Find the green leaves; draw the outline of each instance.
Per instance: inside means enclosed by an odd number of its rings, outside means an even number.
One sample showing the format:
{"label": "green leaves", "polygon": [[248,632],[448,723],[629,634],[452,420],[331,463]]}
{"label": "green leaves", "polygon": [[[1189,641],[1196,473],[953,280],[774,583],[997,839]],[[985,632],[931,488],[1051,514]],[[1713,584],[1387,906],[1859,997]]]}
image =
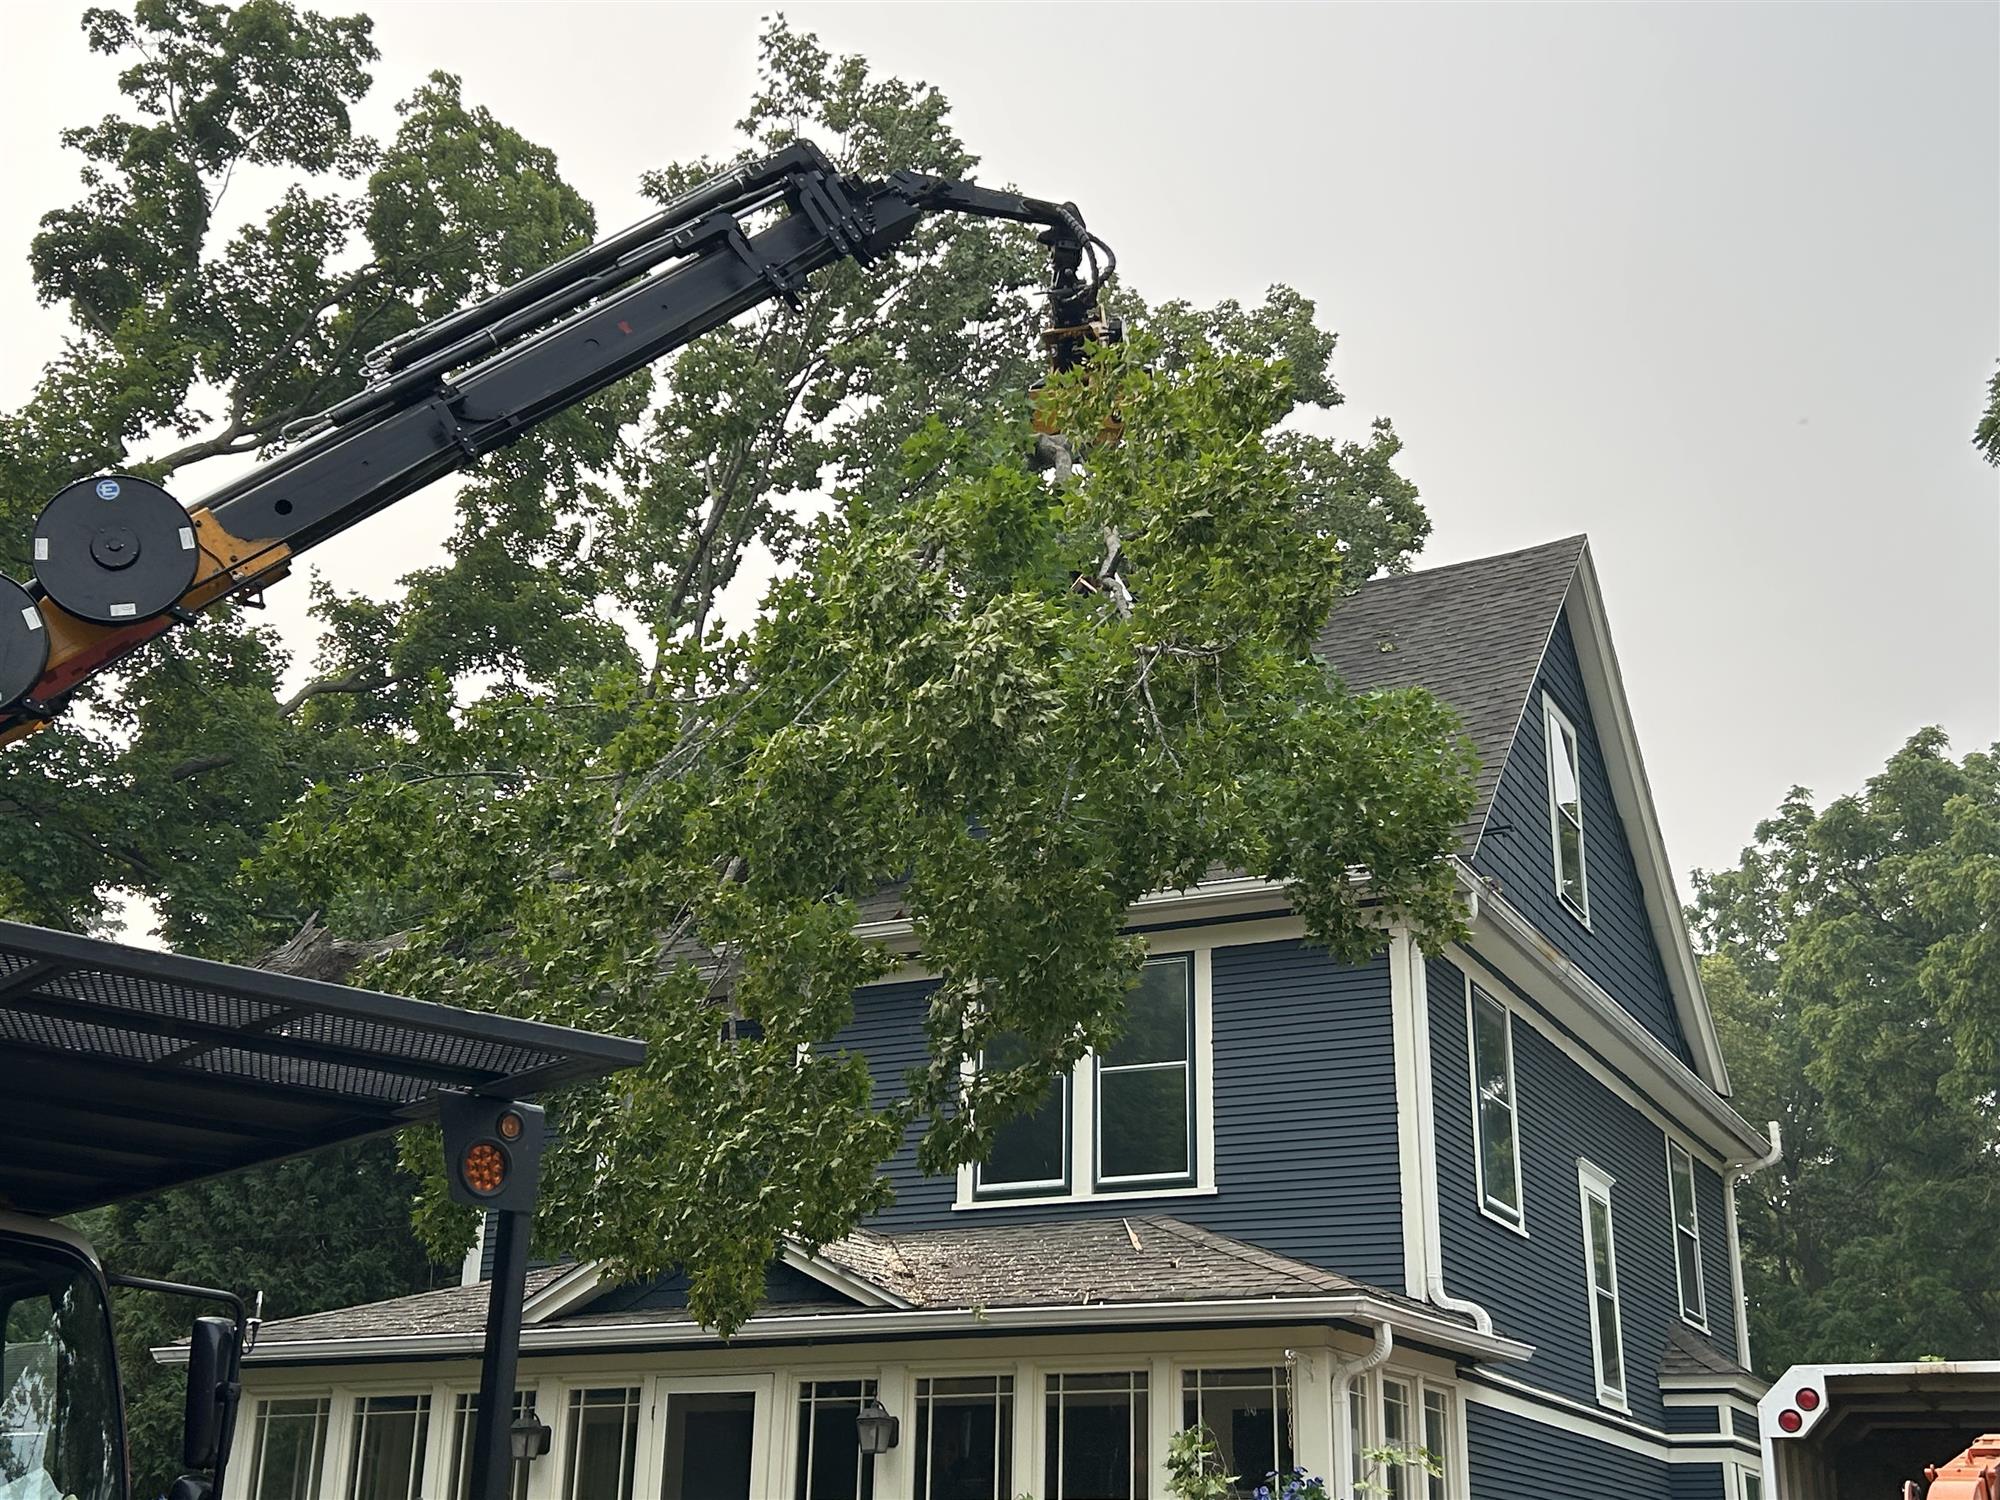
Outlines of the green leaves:
{"label": "green leaves", "polygon": [[1697,928],[1714,953],[1703,969],[1744,1113],[1782,1121],[1787,1155],[1777,1173],[1753,1180],[1743,1216],[1746,1270],[1763,1359],[1774,1369],[1796,1359],[1877,1359],[1953,1353],[2000,1333],[2000,1259],[1982,1228],[2000,1207],[2000,1003],[2000,772],[1990,751],[1951,761],[1941,730],[1917,733],[1863,790],[1815,811],[1806,792],[1795,790],[1733,871],[1698,876]]}

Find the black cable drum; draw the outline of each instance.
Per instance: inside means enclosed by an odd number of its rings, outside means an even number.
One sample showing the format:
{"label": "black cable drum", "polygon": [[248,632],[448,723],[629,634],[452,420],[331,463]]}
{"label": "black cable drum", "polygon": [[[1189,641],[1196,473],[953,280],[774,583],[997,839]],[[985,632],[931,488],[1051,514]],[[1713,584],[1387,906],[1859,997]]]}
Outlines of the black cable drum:
{"label": "black cable drum", "polygon": [[34,567],[37,580],[58,606],[83,619],[104,624],[128,623],[162,613],[184,594],[194,579],[199,556],[191,517],[161,486],[129,475],[113,474],[78,480],[57,493],[43,509],[34,531]]}
{"label": "black cable drum", "polygon": [[11,705],[27,693],[46,669],[49,652],[48,634],[38,607],[26,590],[9,579],[0,576],[0,707]]}

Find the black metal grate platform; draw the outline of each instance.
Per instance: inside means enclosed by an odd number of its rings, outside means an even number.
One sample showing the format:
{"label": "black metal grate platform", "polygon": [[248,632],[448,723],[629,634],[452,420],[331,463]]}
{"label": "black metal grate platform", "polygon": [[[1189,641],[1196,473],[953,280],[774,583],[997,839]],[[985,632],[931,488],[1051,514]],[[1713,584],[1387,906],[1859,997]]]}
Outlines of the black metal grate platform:
{"label": "black metal grate platform", "polygon": [[397,1127],[434,1114],[442,1092],[464,1091],[515,1098],[636,1065],[645,1053],[638,1042],[0,921],[0,1209],[53,1216]]}

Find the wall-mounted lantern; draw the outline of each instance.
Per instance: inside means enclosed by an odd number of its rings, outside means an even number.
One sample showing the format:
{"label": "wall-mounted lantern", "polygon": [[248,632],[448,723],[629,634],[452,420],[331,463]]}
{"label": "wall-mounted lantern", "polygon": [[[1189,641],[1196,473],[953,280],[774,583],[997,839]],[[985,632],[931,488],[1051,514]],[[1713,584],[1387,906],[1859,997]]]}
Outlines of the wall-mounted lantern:
{"label": "wall-mounted lantern", "polygon": [[894,1448],[898,1444],[900,1423],[878,1400],[870,1398],[862,1403],[856,1419],[860,1450],[864,1455],[878,1455]]}
{"label": "wall-mounted lantern", "polygon": [[541,1422],[532,1408],[513,1421],[509,1430],[511,1454],[516,1463],[525,1464],[536,1458],[546,1455],[550,1450],[552,1434],[550,1426]]}

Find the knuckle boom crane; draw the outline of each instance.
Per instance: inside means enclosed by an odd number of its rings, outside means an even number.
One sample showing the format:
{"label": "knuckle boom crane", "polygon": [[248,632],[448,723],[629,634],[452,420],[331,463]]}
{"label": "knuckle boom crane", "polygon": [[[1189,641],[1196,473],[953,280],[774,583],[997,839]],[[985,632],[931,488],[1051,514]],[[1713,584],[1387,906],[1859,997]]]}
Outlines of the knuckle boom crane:
{"label": "knuckle boom crane", "polygon": [[[799,141],[764,159],[711,178],[640,223],[579,250],[487,298],[373,350],[363,390],[286,430],[298,443],[187,509],[154,482],[120,473],[79,478],[51,498],[34,527],[32,584],[0,578],[0,746],[26,737],[60,710],[77,685],[221,600],[256,592],[284,575],[295,555],[523,435],[537,424],[756,306],[781,298],[795,305],[810,273],[848,258],[866,264],[900,244],[927,212],[950,211],[1040,225],[1052,257],[1047,344],[1053,369],[1074,367],[1091,341],[1116,342],[1120,326],[1098,312],[1098,296],[1116,260],[1070,205],[904,170],[878,181],[845,176],[811,142]],[[745,228],[745,216],[783,210],[760,228]]]}

